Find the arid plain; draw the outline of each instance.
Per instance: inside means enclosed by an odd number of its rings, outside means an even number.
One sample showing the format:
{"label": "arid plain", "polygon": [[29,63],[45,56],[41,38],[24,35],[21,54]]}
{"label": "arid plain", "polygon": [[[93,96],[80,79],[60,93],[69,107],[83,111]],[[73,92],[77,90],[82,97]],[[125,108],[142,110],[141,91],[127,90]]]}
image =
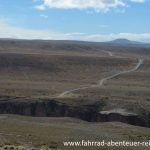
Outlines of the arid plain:
{"label": "arid plain", "polygon": [[[49,146],[53,142],[57,143],[58,149],[84,149],[83,147],[63,147],[63,141],[97,140],[109,140],[144,141],[148,141],[150,137],[150,51],[149,47],[134,45],[114,45],[110,43],[96,43],[88,42],[66,41],[17,40],[5,39],[1,39],[0,42],[0,127],[0,145],[8,144],[38,147],[45,145]],[[120,149],[133,150],[133,147],[125,147]],[[100,149],[95,147],[85,147],[86,149]],[[134,147],[135,150],[141,149],[141,147]],[[118,149],[115,147],[109,147],[109,149]],[[108,146],[101,149],[107,150]],[[143,150],[149,148],[142,147]]]}

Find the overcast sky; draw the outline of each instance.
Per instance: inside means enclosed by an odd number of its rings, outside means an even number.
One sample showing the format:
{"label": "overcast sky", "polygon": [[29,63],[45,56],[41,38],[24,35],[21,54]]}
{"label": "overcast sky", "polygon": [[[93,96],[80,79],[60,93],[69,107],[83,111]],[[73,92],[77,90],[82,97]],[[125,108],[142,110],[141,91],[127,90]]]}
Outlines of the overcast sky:
{"label": "overcast sky", "polygon": [[133,40],[146,42],[150,42],[150,0],[0,0],[0,38],[10,38],[33,39],[51,39],[56,40],[60,39],[73,40],[100,41],[107,41],[112,40],[118,38],[126,38],[130,40]]}

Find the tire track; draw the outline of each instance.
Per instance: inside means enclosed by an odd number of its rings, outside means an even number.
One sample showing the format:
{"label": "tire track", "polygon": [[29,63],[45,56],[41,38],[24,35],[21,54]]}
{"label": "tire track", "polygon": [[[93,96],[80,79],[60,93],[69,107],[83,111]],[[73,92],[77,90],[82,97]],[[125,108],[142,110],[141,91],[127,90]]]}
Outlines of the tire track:
{"label": "tire track", "polygon": [[[57,97],[57,98],[61,98],[67,95],[68,94],[78,91],[90,88],[98,87],[99,88],[103,86],[105,82],[109,80],[124,74],[133,72],[139,69],[139,68],[143,63],[143,59],[138,59],[138,61],[135,67],[131,69],[123,71],[120,72],[110,76],[104,78],[99,81],[98,82],[98,83],[94,85],[90,84],[92,85],[87,85],[82,87],[69,90],[66,91],[62,93],[58,96]],[[106,53],[110,56],[112,56],[110,57],[114,56],[112,52],[107,51],[103,51]]]}

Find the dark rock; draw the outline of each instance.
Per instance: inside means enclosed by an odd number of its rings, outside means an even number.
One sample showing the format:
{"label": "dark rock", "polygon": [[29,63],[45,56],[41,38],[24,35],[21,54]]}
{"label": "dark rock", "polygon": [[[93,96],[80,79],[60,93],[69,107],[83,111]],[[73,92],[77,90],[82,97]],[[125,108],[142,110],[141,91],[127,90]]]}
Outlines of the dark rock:
{"label": "dark rock", "polygon": [[142,118],[137,115],[132,114],[128,115],[123,115],[125,114],[110,112],[112,113],[102,113],[98,112],[97,105],[90,105],[78,106],[73,106],[53,100],[31,100],[15,98],[16,99],[12,100],[8,99],[7,101],[5,100],[3,101],[2,99],[0,102],[0,113],[3,114],[14,114],[30,116],[41,117],[69,117],[78,118],[86,121],[93,122],[109,122],[116,121],[139,126],[149,127],[149,121],[146,120]]}

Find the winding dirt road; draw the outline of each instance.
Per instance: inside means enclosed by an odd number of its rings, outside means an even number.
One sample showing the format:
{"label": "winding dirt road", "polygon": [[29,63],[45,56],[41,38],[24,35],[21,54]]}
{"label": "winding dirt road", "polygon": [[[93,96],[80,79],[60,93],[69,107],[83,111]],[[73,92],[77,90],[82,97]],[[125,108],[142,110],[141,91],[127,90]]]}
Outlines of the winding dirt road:
{"label": "winding dirt road", "polygon": [[128,73],[133,72],[139,69],[139,68],[143,62],[143,60],[141,59],[139,59],[137,65],[132,69],[120,72],[108,77],[104,78],[103,79],[99,81],[99,84],[98,82],[99,87],[103,86],[104,82],[106,82],[106,81],[121,75],[124,74]]}
{"label": "winding dirt road", "polygon": [[112,56],[110,57],[114,56],[112,52],[108,51],[102,50],[102,52],[106,53],[110,56]]}
{"label": "winding dirt road", "polygon": [[[139,69],[139,68],[143,63],[143,59],[138,59],[138,61],[135,67],[129,70],[122,71],[113,75],[109,76],[104,78],[99,81],[98,82],[98,83],[94,85],[90,84],[92,85],[87,85],[79,88],[68,90],[62,93],[58,96],[56,97],[60,98],[66,96],[68,94],[73,93],[73,92],[82,90],[90,88],[98,87],[99,88],[103,86],[105,81],[112,79],[116,77],[124,74],[133,72]],[[112,52],[107,51],[103,51],[106,53],[110,56],[114,56]]]}

